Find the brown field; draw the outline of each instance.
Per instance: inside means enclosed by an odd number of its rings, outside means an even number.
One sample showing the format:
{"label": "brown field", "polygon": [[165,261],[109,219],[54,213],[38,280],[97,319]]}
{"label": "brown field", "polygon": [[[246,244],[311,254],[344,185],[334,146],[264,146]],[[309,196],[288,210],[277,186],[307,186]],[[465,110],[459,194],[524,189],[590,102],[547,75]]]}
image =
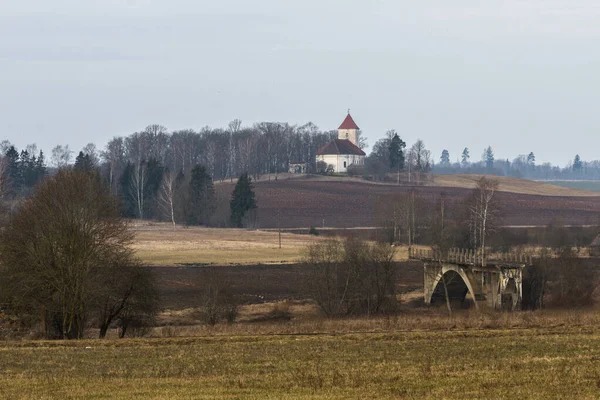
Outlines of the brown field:
{"label": "brown field", "polygon": [[[359,179],[334,177],[334,178],[262,180],[254,184],[258,203],[258,219],[260,228],[277,228],[277,212],[281,213],[281,226],[286,228],[331,227],[339,228],[370,227],[376,224],[376,202],[383,197],[407,192],[411,187],[386,184],[374,184]],[[504,178],[501,182],[503,191],[498,193],[504,225],[515,226],[542,226],[559,219],[564,224],[577,225],[598,224],[598,215],[600,215],[600,197],[589,192],[572,190],[530,181]],[[421,198],[435,198],[443,192],[451,202],[460,203],[470,194],[469,188],[476,177],[460,176],[436,177],[439,186],[420,186],[412,187]],[[227,197],[232,190],[234,185],[227,183],[217,185],[217,190]]]}
{"label": "brown field", "polygon": [[[317,236],[281,232],[281,249],[279,249],[279,232],[241,229],[211,228],[178,226],[174,229],[170,224],[151,222],[132,222],[131,227],[136,234],[133,248],[144,265],[165,266],[188,265],[196,266],[201,265],[227,265],[286,264],[299,262],[304,256],[308,245],[324,238]],[[407,258],[407,247],[398,247],[396,255],[398,260],[403,260]]]}
{"label": "brown field", "polygon": [[278,234],[273,232],[251,231],[243,229],[224,229],[178,226],[174,230],[170,224],[158,223],[133,223],[132,228],[136,233],[136,238],[133,247],[145,265],[158,265],[162,266],[187,264],[196,265],[234,265],[263,263],[264,264],[284,264],[298,261],[302,256],[307,245],[320,238],[313,236],[282,233],[282,249],[279,248]]}
{"label": "brown field", "polygon": [[520,328],[419,331],[404,331],[400,319],[382,324],[379,331],[332,333],[337,330],[331,325],[327,333],[297,334],[212,335],[199,337],[172,337],[168,329],[164,338],[108,340],[0,342],[0,397],[10,399],[46,398],[255,399],[435,399],[447,398],[505,399],[596,399],[600,394],[600,329],[592,321],[579,325]]}
{"label": "brown field", "polygon": [[[534,181],[509,177],[488,177],[499,181],[499,191],[517,194],[534,195],[539,196],[580,197],[598,197],[599,193],[585,190],[578,190],[560,186]],[[466,174],[457,174],[455,175],[438,175],[434,176],[433,186],[472,189],[476,187],[476,182],[484,175]]]}

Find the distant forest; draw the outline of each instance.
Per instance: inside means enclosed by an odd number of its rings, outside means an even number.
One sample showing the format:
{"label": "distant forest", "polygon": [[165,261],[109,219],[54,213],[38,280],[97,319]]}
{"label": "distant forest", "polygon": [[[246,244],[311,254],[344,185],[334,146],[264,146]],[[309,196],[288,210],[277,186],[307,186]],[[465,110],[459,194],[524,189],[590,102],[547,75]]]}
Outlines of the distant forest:
{"label": "distant forest", "polygon": [[[310,173],[323,173],[328,169],[315,163],[316,150],[338,136],[336,131],[323,131],[311,123],[299,126],[282,123],[262,122],[249,127],[234,119],[226,128],[170,131],[162,125],[150,125],[143,130],[124,137],[113,137],[102,150],[91,143],[76,153],[66,145],[59,145],[52,149],[49,156],[32,144],[20,150],[7,141],[1,142],[3,195],[9,198],[26,197],[34,185],[47,174],[69,165],[82,169],[96,171],[110,188],[112,193],[122,198],[124,216],[150,218],[161,216],[159,201],[161,188],[167,180],[173,190],[189,181],[192,168],[202,166],[202,173],[211,181],[232,181],[246,172],[255,179],[268,174],[275,180],[280,173],[288,172],[291,164],[306,164]],[[349,173],[372,180],[395,180],[394,176],[405,172],[445,174],[488,174],[540,180],[589,180],[600,179],[600,161],[584,161],[576,154],[569,166],[562,168],[547,163],[537,165],[533,151],[510,160],[496,159],[492,148],[482,149],[465,148],[460,157],[460,162],[450,162],[455,156],[445,150],[438,156],[433,156],[421,139],[408,147],[396,131],[390,130],[374,143],[363,167],[350,169]]]}

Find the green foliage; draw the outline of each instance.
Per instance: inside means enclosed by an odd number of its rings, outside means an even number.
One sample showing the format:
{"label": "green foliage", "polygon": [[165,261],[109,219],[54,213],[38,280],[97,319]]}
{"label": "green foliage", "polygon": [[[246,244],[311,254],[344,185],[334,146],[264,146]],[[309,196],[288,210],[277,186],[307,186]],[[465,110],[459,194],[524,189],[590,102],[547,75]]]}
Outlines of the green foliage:
{"label": "green foliage", "polygon": [[312,225],[309,229],[309,235],[319,236],[317,235],[319,235],[319,231],[313,226]]}
{"label": "green foliage", "polygon": [[248,211],[255,209],[257,206],[255,196],[251,183],[251,179],[246,172],[240,176],[232,194],[232,197],[230,201],[231,217],[231,224],[236,227],[243,227],[244,218]]}
{"label": "green foliage", "polygon": [[485,149],[484,154],[484,163],[485,161],[486,168],[490,169],[493,168],[495,159],[493,151],[491,146],[487,146],[489,147]]}
{"label": "green foliage", "polygon": [[446,166],[450,165],[450,158],[449,151],[445,149],[442,152],[440,159],[441,166],[442,165]]}
{"label": "green foliage", "polygon": [[119,193],[120,193],[121,215],[126,218],[136,218],[136,205],[134,201],[134,197],[131,196],[130,193],[134,171],[134,165],[128,162],[125,166],[119,180],[119,184],[120,188]]}
{"label": "green foliage", "polygon": [[85,154],[81,150],[75,160],[74,169],[77,171],[82,172],[86,172],[88,173],[93,172],[96,166],[94,164],[89,154]]}
{"label": "green foliage", "polygon": [[403,170],[405,162],[404,150],[406,147],[406,143],[400,139],[398,135],[395,133],[389,142],[389,165],[391,170]]}
{"label": "green foliage", "polygon": [[581,171],[583,168],[583,163],[579,155],[580,154],[577,154],[574,159],[573,166],[573,170],[576,171]]}
{"label": "green foliage", "polygon": [[200,165],[196,165],[191,172],[188,189],[188,195],[185,208],[186,223],[190,225],[204,225],[208,224],[209,220],[213,213],[216,207],[214,185],[211,177],[204,166]]}
{"label": "green foliage", "polygon": [[25,194],[32,188],[46,175],[46,171],[44,155],[41,150],[37,158],[35,154],[31,154],[26,150],[22,150],[20,154],[14,146],[10,146],[6,151],[4,155],[6,160],[6,167],[5,176],[7,180],[7,193],[12,196],[17,196]]}
{"label": "green foliage", "polygon": [[465,147],[461,155],[461,163],[465,166],[469,163],[470,157],[469,149]]}

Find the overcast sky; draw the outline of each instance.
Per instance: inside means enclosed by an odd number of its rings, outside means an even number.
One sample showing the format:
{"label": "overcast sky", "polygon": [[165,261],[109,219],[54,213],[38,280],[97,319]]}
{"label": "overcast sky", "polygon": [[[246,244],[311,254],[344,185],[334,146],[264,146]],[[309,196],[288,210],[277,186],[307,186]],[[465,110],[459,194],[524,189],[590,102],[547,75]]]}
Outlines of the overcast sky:
{"label": "overcast sky", "polygon": [[337,129],[349,108],[371,145],[389,129],[395,129],[409,145],[421,137],[438,161],[442,149],[447,148],[454,162],[464,147],[471,148],[472,159],[479,160],[485,146],[491,145],[499,159],[535,151],[538,161],[565,164],[578,152],[584,160],[600,159],[600,4],[597,0],[418,0],[254,0],[0,0],[0,120],[3,136],[21,148],[34,141],[48,153],[59,142],[79,151],[88,141],[103,147],[110,138],[138,131],[155,122],[171,129],[223,127],[235,117],[247,124],[262,121],[279,121],[300,124],[312,121],[322,129]]}

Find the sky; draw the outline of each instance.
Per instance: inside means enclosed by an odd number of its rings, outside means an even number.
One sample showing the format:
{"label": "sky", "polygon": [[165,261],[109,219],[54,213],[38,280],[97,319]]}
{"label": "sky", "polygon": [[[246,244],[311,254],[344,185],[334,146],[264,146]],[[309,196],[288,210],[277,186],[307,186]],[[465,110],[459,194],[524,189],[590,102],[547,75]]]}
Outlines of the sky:
{"label": "sky", "polygon": [[577,154],[587,161],[600,158],[600,3],[595,0],[416,0],[253,0],[0,0],[0,140],[8,139],[20,148],[34,142],[48,153],[57,144],[68,144],[77,151],[90,141],[101,148],[114,136],[128,135],[150,124],[162,124],[170,130],[224,126],[237,117],[246,125],[262,121],[280,121],[298,125],[311,121],[324,130],[336,129],[349,109],[371,145],[392,128],[410,145],[421,138],[438,161],[441,151],[448,148],[453,162],[467,146],[474,162],[479,160],[484,148],[491,145],[498,160],[534,152],[538,161],[565,165]]}

